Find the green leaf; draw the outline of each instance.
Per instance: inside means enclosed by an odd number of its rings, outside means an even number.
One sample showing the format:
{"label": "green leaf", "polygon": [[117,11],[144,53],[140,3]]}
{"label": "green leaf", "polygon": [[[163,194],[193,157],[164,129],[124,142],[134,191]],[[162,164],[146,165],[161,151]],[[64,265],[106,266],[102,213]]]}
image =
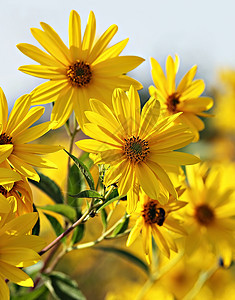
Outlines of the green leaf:
{"label": "green leaf", "polygon": [[118,197],[119,193],[118,195],[118,189],[117,188],[113,189],[113,191],[106,197],[106,201],[108,201],[114,198]]}
{"label": "green leaf", "polygon": [[109,205],[115,201],[116,201],[120,200],[120,196],[118,196],[108,201],[103,203],[97,210],[97,213],[102,209]]}
{"label": "green leaf", "polygon": [[103,226],[106,231],[107,225],[107,213],[105,209],[102,209],[101,212],[101,218],[103,225]]}
{"label": "green leaf", "polygon": [[55,212],[67,218],[73,223],[75,221],[76,217],[76,210],[74,208],[67,205],[61,204],[54,204],[56,205],[52,205],[40,206],[40,209],[51,211]]}
{"label": "green leaf", "polygon": [[85,224],[81,224],[79,225],[74,229],[73,234],[71,241],[72,245],[76,244],[76,243],[80,242],[84,235],[85,228]]}
{"label": "green leaf", "polygon": [[[63,228],[56,218],[48,214],[44,213],[44,214],[47,218],[52,226],[54,231],[56,235],[57,236],[58,236],[64,232],[64,229]],[[64,242],[65,240],[65,238],[60,239]]]}
{"label": "green leaf", "polygon": [[110,252],[119,255],[133,263],[137,266],[141,268],[145,273],[149,275],[150,274],[150,270],[147,264],[142,260],[133,254],[129,252],[122,249],[120,249],[112,247],[104,247],[98,246],[100,247],[95,247],[92,249],[96,249],[101,250],[106,252]]}
{"label": "green leaf", "polygon": [[64,201],[64,200],[60,187],[51,179],[43,174],[39,172],[37,172],[40,177],[40,181],[39,182],[29,179],[29,181],[45,193],[53,200],[57,203],[63,203]]}
{"label": "green leaf", "polygon": [[64,149],[64,150],[72,159],[75,163],[79,170],[81,171],[85,178],[91,190],[95,190],[94,180],[93,179],[89,170],[83,162],[68,152]]}
{"label": "green leaf", "polygon": [[45,285],[41,286],[41,287],[29,292],[15,296],[12,296],[11,294],[11,300],[36,300],[40,299],[41,300],[45,300],[47,299],[48,291],[47,287]]}
{"label": "green leaf", "polygon": [[[38,219],[32,230],[32,235],[36,235],[38,236],[40,232],[40,219],[38,214]],[[33,211],[38,213],[37,209],[34,203],[33,205]]]}
{"label": "green leaf", "polygon": [[122,221],[124,222],[119,223],[115,229],[114,230],[111,236],[112,237],[114,237],[118,235],[119,234],[123,233],[128,227],[129,221],[129,217],[127,217]]}
{"label": "green leaf", "polygon": [[[74,163],[70,168],[69,174],[68,185],[68,194],[69,194],[73,195],[78,193],[86,188],[84,178],[81,172]],[[75,201],[77,200],[69,196],[68,198],[68,202],[70,206],[74,206],[76,207],[81,205],[80,202],[81,201]]]}
{"label": "green leaf", "polygon": [[93,190],[83,190],[85,191],[81,191],[80,193],[74,195],[70,195],[71,197],[82,198],[103,198],[97,191]]}
{"label": "green leaf", "polygon": [[[50,282],[50,290],[57,298],[57,299],[66,300],[86,300],[85,296],[83,294],[79,289],[77,284],[76,281],[72,280],[69,276],[63,273],[54,271],[48,275],[46,275],[48,278]],[[51,290],[52,288],[53,290],[52,292]]]}

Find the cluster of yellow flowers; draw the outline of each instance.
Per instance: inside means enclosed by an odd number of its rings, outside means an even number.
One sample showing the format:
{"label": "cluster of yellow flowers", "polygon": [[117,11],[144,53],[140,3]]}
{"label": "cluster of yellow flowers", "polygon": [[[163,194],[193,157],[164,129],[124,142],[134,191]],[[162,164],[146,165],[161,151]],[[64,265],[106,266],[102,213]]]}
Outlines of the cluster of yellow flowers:
{"label": "cluster of yellow flowers", "polygon": [[[168,56],[166,63],[166,75],[157,61],[151,57],[153,85],[149,87],[150,98],[142,108],[138,91],[143,87],[140,83],[124,74],[134,69],[144,61],[141,57],[120,55],[127,43],[128,38],[108,48],[111,40],[118,30],[116,25],[111,26],[96,40],[96,19],[91,11],[82,39],[80,15],[72,10],[69,21],[69,49],[63,42],[55,31],[46,23],[41,23],[42,29],[31,29],[33,36],[47,52],[29,44],[24,43],[17,46],[20,51],[40,64],[22,66],[18,69],[24,73],[49,80],[37,87],[28,95],[18,98],[8,118],[8,107],[4,92],[0,90],[0,269],[0,299],[9,299],[9,293],[5,279],[24,286],[33,286],[33,281],[20,268],[34,264],[41,259],[37,252],[43,248],[44,243],[40,237],[31,234],[32,229],[38,218],[33,208],[32,194],[28,179],[40,182],[40,177],[33,167],[56,168],[53,163],[40,155],[59,151],[63,146],[46,145],[31,143],[51,130],[63,126],[74,112],[79,128],[90,138],[77,141],[76,145],[82,150],[92,153],[91,157],[96,165],[106,165],[102,184],[111,191],[117,187],[119,198],[127,197],[126,213],[134,223],[127,240],[128,247],[142,234],[144,250],[148,264],[152,264],[153,246],[170,259],[172,252],[184,251],[186,257],[191,257],[199,249],[211,254],[225,266],[230,266],[234,254],[235,240],[234,204],[232,204],[234,188],[221,183],[221,177],[227,174],[220,164],[199,163],[200,159],[194,155],[177,150],[199,140],[199,132],[205,128],[203,121],[198,117],[210,117],[207,112],[213,105],[213,98],[201,96],[206,86],[201,79],[194,80],[197,69],[194,65],[176,87],[175,81],[179,66],[179,57]],[[44,114],[44,107],[31,105],[45,104],[50,102],[54,103],[50,121],[32,126]],[[181,166],[185,166],[186,172],[186,177]]]}

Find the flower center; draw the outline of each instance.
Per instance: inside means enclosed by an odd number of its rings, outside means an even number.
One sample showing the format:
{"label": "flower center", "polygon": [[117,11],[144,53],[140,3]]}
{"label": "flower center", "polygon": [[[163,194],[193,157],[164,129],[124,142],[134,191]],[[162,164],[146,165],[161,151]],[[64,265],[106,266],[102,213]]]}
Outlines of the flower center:
{"label": "flower center", "polygon": [[144,161],[150,151],[149,152],[148,142],[139,138],[139,136],[135,137],[136,136],[132,136],[132,137],[124,139],[125,140],[123,148],[123,150],[126,156],[131,162],[138,163],[141,161]]}
{"label": "flower center", "polygon": [[169,111],[172,113],[176,113],[177,111],[177,104],[181,103],[180,102],[176,93],[171,94],[173,95],[168,96],[167,103],[168,112]]}
{"label": "flower center", "polygon": [[67,74],[67,75],[70,80],[71,84],[76,86],[81,87],[86,86],[90,81],[92,77],[92,73],[89,64],[84,62],[77,62],[72,65],[68,67]]}
{"label": "flower center", "polygon": [[165,220],[165,211],[163,208],[159,207],[157,207],[158,205],[158,201],[154,200],[151,200],[144,205],[144,209],[142,211],[142,215],[146,223],[151,225],[152,224],[157,223],[157,225],[162,226]]}
{"label": "flower center", "polygon": [[7,133],[3,133],[1,134],[0,135],[0,145],[10,144],[14,144],[12,142],[12,137],[11,137],[7,135],[5,134]]}
{"label": "flower center", "polygon": [[207,226],[213,222],[215,217],[213,210],[207,205],[206,204],[202,204],[202,205],[197,206],[195,212],[195,217],[200,224],[202,225]]}

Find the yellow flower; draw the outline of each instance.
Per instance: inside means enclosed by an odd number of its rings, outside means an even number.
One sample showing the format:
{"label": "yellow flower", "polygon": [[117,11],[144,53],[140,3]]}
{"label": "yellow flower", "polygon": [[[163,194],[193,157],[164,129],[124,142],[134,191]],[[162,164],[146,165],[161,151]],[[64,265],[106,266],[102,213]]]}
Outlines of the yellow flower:
{"label": "yellow flower", "polygon": [[[130,233],[126,244],[129,246],[134,242],[141,232],[142,232],[145,255],[148,263],[151,263],[152,255],[152,235],[160,251],[169,258],[170,256],[170,249],[177,253],[178,249],[177,246],[170,232],[179,233],[177,234],[185,235],[186,233],[185,229],[180,225],[180,221],[173,217],[171,213],[178,210],[187,204],[186,202],[174,200],[172,196],[168,200],[164,194],[159,194],[158,200],[151,199],[144,193],[140,191],[140,197],[135,214],[133,214],[137,216],[136,224],[132,229]],[[180,190],[178,187],[178,197],[182,194],[184,190]],[[165,203],[167,204],[160,204]]]}
{"label": "yellow flower", "polygon": [[47,23],[40,23],[44,31],[34,28],[31,30],[34,37],[45,49],[49,55],[36,47],[29,44],[20,44],[16,47],[26,55],[38,62],[41,65],[31,65],[19,67],[19,70],[34,76],[51,80],[36,88],[33,92],[32,104],[42,104],[56,101],[52,111],[51,119],[58,121],[54,128],[62,126],[66,121],[74,110],[78,122],[82,128],[84,123],[87,122],[83,112],[90,109],[89,100],[91,97],[100,99],[108,105],[111,105],[110,99],[114,88],[119,87],[127,90],[132,83],[137,89],[143,88],[140,83],[123,74],[129,72],[143,62],[142,58],[134,56],[119,56],[127,44],[128,38],[108,48],[106,48],[117,31],[117,26],[112,24],[95,43],[96,20],[93,12],[91,10],[83,38],[81,36],[81,22],[80,17],[76,11],[71,11],[69,23],[69,49],[63,42],[54,30]]}
{"label": "yellow flower", "polygon": [[227,266],[231,263],[233,253],[235,246],[235,215],[234,210],[235,206],[234,201],[235,191],[234,187],[223,188],[221,179],[222,169],[218,165],[214,165],[209,169],[203,165],[194,165],[186,168],[189,187],[186,193],[187,199],[189,203],[185,210],[184,218],[190,233],[186,240],[186,251],[189,255],[200,246],[205,247],[210,251],[213,251],[218,257],[222,257],[224,265]]}
{"label": "yellow flower", "polygon": [[207,117],[211,115],[202,112],[211,108],[213,104],[213,100],[208,97],[200,97],[206,87],[202,79],[194,80],[197,68],[196,65],[192,67],[182,79],[177,88],[176,89],[175,80],[179,65],[179,59],[177,55],[175,55],[175,62],[172,57],[168,56],[166,63],[166,77],[158,62],[153,58],[151,58],[153,80],[156,87],[150,86],[149,90],[150,94],[158,98],[161,103],[163,115],[171,115],[180,112],[184,112],[177,120],[177,122],[181,122],[189,126],[191,131],[195,134],[194,142],[199,139],[199,135],[198,131],[204,130],[204,123],[198,116]]}
{"label": "yellow flower", "polygon": [[175,125],[173,121],[180,115],[178,114],[165,118],[158,124],[158,118],[160,111],[160,105],[158,100],[151,99],[146,103],[140,115],[140,100],[137,91],[131,86],[127,94],[122,89],[115,89],[113,95],[112,101],[113,105],[113,112],[102,102],[94,99],[90,100],[92,111],[86,112],[87,117],[91,123],[84,124],[84,132],[93,139],[80,140],[76,143],[78,147],[85,151],[98,154],[94,163],[103,164],[109,164],[110,168],[105,172],[104,182],[106,186],[118,182],[119,195],[127,195],[128,201],[127,210],[130,214],[135,208],[138,200],[139,184],[148,196],[153,199],[157,199],[159,194],[160,187],[177,198],[177,194],[173,185],[166,171],[169,168],[181,165],[198,163],[199,159],[193,155],[179,152],[172,151],[190,143],[193,138],[193,134],[187,130],[187,126],[180,124]]}
{"label": "yellow flower", "polygon": [[37,167],[56,168],[55,164],[37,154],[44,154],[57,151],[62,148],[58,146],[51,146],[35,144],[27,144],[30,142],[42,136],[52,128],[54,122],[46,122],[36,126],[29,127],[41,117],[44,111],[44,107],[34,107],[30,109],[31,101],[29,95],[25,95],[16,100],[16,101],[8,119],[8,105],[4,93],[0,87],[0,163],[7,161],[11,167],[15,169],[24,176],[34,180],[39,181],[40,179],[36,171],[31,167],[33,166]]}
{"label": "yellow flower", "polygon": [[[1,171],[4,173],[8,172],[12,172],[12,176],[11,180],[3,181],[1,179],[2,176],[0,174],[0,194],[7,198],[11,196],[13,196],[16,202],[17,209],[16,216],[21,215],[27,213],[33,212],[33,197],[31,189],[29,184],[27,178],[26,178],[15,171],[10,169],[12,168],[5,162],[0,165],[0,167],[4,168],[0,168],[0,173]],[[16,178],[13,182],[12,178]]]}
{"label": "yellow flower", "polygon": [[17,284],[28,287],[33,287],[33,282],[31,278],[19,268],[27,267],[36,263],[41,259],[37,252],[41,250],[45,246],[45,242],[40,237],[27,234],[33,227],[36,222],[38,217],[37,213],[29,213],[15,218],[15,201],[10,196],[9,201],[9,209],[7,213],[0,213],[0,299],[5,300],[9,300],[9,291],[4,279],[7,279]]}

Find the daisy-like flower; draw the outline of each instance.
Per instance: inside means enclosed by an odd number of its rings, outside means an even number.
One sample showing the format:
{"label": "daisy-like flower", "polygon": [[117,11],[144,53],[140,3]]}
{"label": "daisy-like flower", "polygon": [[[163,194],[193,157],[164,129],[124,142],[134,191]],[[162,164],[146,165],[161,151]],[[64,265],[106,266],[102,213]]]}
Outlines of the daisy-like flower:
{"label": "daisy-like flower", "polygon": [[1,172],[5,173],[10,171],[13,176],[11,177],[15,180],[2,181],[0,175],[0,194],[7,198],[11,196],[13,196],[16,202],[17,209],[16,214],[17,216],[20,215],[27,213],[33,212],[33,197],[31,189],[29,184],[27,178],[21,175],[15,171],[11,169],[11,167],[6,163],[8,162],[5,162],[0,165],[0,172]]}
{"label": "daisy-like flower", "polygon": [[[152,255],[152,235],[160,251],[169,258],[170,256],[170,249],[177,253],[178,249],[177,246],[170,232],[176,233],[181,235],[185,235],[187,234],[185,230],[181,225],[179,220],[173,217],[172,212],[176,211],[185,206],[187,202],[180,201],[176,201],[171,195],[169,201],[164,194],[159,194],[158,200],[150,199],[146,194],[141,191],[140,194],[140,200],[138,203],[136,211],[133,215],[133,218],[136,218],[136,223],[129,234],[128,239],[126,245],[129,246],[133,243],[140,234],[142,232],[143,241],[146,258],[148,263],[151,263]],[[177,188],[178,196],[181,196],[184,191],[183,189]],[[167,204],[160,204],[165,203]]]}
{"label": "daisy-like flower", "polygon": [[175,62],[172,57],[168,56],[166,63],[166,77],[158,62],[153,58],[151,58],[152,72],[153,81],[156,87],[150,86],[149,90],[150,94],[156,97],[161,102],[162,112],[163,116],[175,114],[179,112],[183,112],[176,122],[181,122],[189,126],[191,131],[195,134],[194,143],[199,139],[199,131],[203,130],[205,126],[202,120],[198,116],[208,117],[210,115],[204,112],[213,106],[213,100],[209,97],[200,97],[205,88],[204,81],[200,79],[196,80],[193,80],[197,70],[197,65],[193,66],[187,73],[176,88],[175,80],[179,65],[179,59],[177,55],[175,55]]}
{"label": "daisy-like flower", "polygon": [[38,213],[29,213],[15,218],[15,201],[10,196],[9,201],[9,208],[8,212],[2,213],[0,211],[0,299],[5,300],[10,299],[8,286],[5,281],[5,278],[21,286],[32,287],[33,283],[32,279],[24,272],[20,268],[32,265],[38,262],[41,258],[36,252],[40,251],[45,246],[45,242],[42,238],[28,234],[32,229],[38,218]]}
{"label": "daisy-like flower", "polygon": [[96,20],[93,12],[91,10],[83,38],[83,40],[81,34],[81,22],[80,17],[76,11],[71,11],[69,22],[69,49],[63,42],[55,31],[47,23],[41,23],[43,30],[34,28],[31,30],[33,35],[36,39],[49,54],[42,51],[36,47],[29,44],[20,44],[17,46],[21,52],[38,62],[41,65],[29,65],[20,67],[19,70],[30,75],[51,80],[36,88],[33,92],[32,104],[43,104],[56,101],[52,111],[51,119],[58,121],[55,128],[62,126],[66,121],[74,110],[78,122],[82,128],[86,119],[83,112],[90,109],[89,100],[91,97],[100,99],[110,106],[111,104],[110,100],[114,88],[119,87],[127,90],[132,83],[137,89],[143,88],[140,83],[124,74],[136,68],[139,64],[143,62],[142,58],[134,56],[119,56],[127,44],[128,39],[122,41],[108,48],[107,47],[113,37],[118,29],[116,25],[110,26],[101,36],[97,41],[95,41],[96,29]]}
{"label": "daisy-like flower", "polygon": [[131,86],[127,94],[122,89],[115,89],[112,97],[113,113],[103,102],[93,99],[91,101],[91,111],[85,113],[90,123],[84,125],[84,132],[93,139],[80,140],[76,143],[78,147],[85,151],[97,154],[95,163],[102,164],[107,164],[111,167],[105,172],[104,183],[107,186],[118,182],[119,195],[127,195],[128,200],[127,211],[130,213],[135,209],[138,198],[139,184],[148,196],[153,199],[158,199],[160,188],[165,189],[177,199],[177,194],[173,185],[166,171],[169,168],[181,165],[198,163],[199,159],[193,155],[174,151],[190,143],[193,139],[193,135],[184,124],[174,124],[174,120],[180,115],[169,116],[158,123],[160,108],[159,100],[151,99],[146,103],[140,115],[140,99],[137,91]]}
{"label": "daisy-like flower", "polygon": [[221,172],[221,168],[216,165],[212,166],[209,170],[205,165],[194,165],[186,168],[189,187],[185,195],[189,203],[189,204],[185,209],[184,217],[186,224],[189,229],[189,234],[186,240],[186,251],[189,255],[200,246],[206,247],[218,256],[223,258],[224,265],[226,266],[230,265],[235,245],[235,214],[234,210],[235,206],[234,202],[235,188],[225,188],[220,184]]}
{"label": "daisy-like flower", "polygon": [[25,177],[38,181],[40,180],[40,178],[32,166],[50,168],[56,168],[56,165],[48,160],[38,155],[39,154],[45,154],[57,151],[62,148],[59,146],[52,146],[36,144],[27,144],[30,142],[40,137],[49,131],[53,126],[53,122],[46,122],[36,126],[29,127],[41,117],[44,112],[44,107],[34,107],[30,109],[31,101],[29,95],[25,95],[17,99],[11,112],[8,119],[8,105],[4,93],[0,87],[0,163],[7,161],[9,165],[15,169]]}

